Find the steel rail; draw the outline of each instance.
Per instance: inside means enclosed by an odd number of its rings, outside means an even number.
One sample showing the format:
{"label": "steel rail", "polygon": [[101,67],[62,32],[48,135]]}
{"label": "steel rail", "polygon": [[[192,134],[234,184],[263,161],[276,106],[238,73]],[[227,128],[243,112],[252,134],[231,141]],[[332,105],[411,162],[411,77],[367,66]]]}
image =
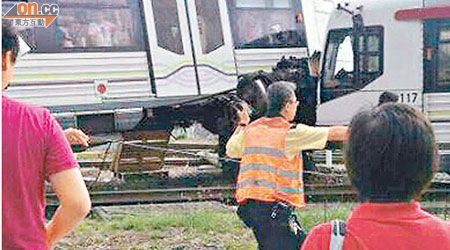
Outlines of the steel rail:
{"label": "steel rail", "polygon": [[[129,205],[136,204],[163,203],[185,202],[202,201],[212,201],[210,200],[222,201],[227,198],[231,199],[235,188],[231,185],[225,186],[195,187],[180,188],[132,190],[112,191],[95,191],[90,193],[93,206]],[[305,195],[310,202],[314,203],[314,200],[319,201],[324,200],[328,202],[341,201],[344,196],[356,200],[357,193],[353,190],[348,190],[324,189],[315,191],[307,191]],[[447,203],[450,193],[450,189],[430,189],[423,192],[423,197],[429,197],[434,195],[439,198],[438,201]],[[55,193],[46,193],[47,205],[52,206],[58,205],[57,197]]]}

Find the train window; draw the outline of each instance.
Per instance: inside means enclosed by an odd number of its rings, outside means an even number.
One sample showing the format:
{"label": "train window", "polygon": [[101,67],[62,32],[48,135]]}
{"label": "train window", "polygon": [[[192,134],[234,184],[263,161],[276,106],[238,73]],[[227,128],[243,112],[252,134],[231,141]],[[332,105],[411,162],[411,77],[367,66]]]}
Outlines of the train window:
{"label": "train window", "polygon": [[382,34],[379,29],[367,29],[359,40],[360,45],[358,53],[359,55],[359,66],[360,72],[359,81],[359,87],[363,87],[368,83],[372,81],[380,75],[383,71],[381,62],[383,54],[382,51],[383,49],[381,45],[382,43]]}
{"label": "train window", "polygon": [[352,72],[353,70],[353,51],[351,41],[351,36],[346,36],[343,41],[339,46],[337,51],[336,60],[336,69],[342,69],[348,72]]}
{"label": "train window", "polygon": [[56,1],[59,6],[59,14],[55,21],[47,28],[35,28],[37,46],[36,52],[79,52],[102,51],[120,51],[125,50],[130,51],[143,50],[144,48],[142,23],[138,0],[80,0],[76,1],[66,0],[60,0]]}
{"label": "train window", "polygon": [[[383,28],[380,26],[368,26],[357,40],[357,46],[353,46],[354,39],[352,29],[346,29],[331,30],[328,34],[327,42],[321,79],[323,89],[330,89],[329,93],[332,93],[332,98],[345,94],[350,91],[354,91],[362,88],[380,76],[383,72]],[[358,57],[357,63],[354,60],[355,53]],[[358,51],[353,51],[355,47]]]}
{"label": "train window", "polygon": [[[366,41],[367,43],[367,50],[364,49],[364,39],[361,39],[360,42],[362,46],[361,51],[367,51],[368,53],[363,52],[363,56],[360,56],[361,60],[359,61],[362,63],[359,68],[365,68],[367,72],[375,72],[379,71],[381,65],[380,65],[378,52],[379,48],[379,38],[376,36],[370,35],[372,36],[368,36]],[[366,61],[364,60],[367,60],[367,65],[365,66],[362,62]]]}
{"label": "train window", "polygon": [[[255,0],[251,1],[233,0],[229,0],[230,17],[234,43],[235,47],[239,49],[250,48],[276,48],[303,47],[307,46],[306,40],[305,27],[302,18],[296,19],[296,13],[302,13],[300,1],[284,0],[279,1],[267,0],[259,1]],[[294,6],[293,2],[297,2]]]}
{"label": "train window", "polygon": [[180,55],[184,54],[184,50],[182,42],[178,12],[176,0],[152,0],[153,8],[153,12],[155,21],[157,37],[158,45],[160,47]]}
{"label": "train window", "polygon": [[437,86],[442,87],[450,88],[450,26],[445,27],[441,27],[440,32],[440,36],[438,52],[437,77]]}
{"label": "train window", "polygon": [[424,27],[424,88],[428,91],[450,91],[450,20],[440,19],[435,20],[426,20]]}
{"label": "train window", "polygon": [[[367,40],[368,46],[368,51],[376,51],[374,52],[378,51],[379,47],[379,40],[377,36],[369,36]],[[362,45],[363,45],[363,43],[359,44]]]}
{"label": "train window", "polygon": [[224,40],[221,21],[220,18],[220,11],[219,6],[217,0],[196,0],[196,8],[201,44],[203,54],[207,54],[224,45]]}
{"label": "train window", "polygon": [[344,30],[340,30],[330,31],[325,55],[323,71],[322,77],[323,81],[322,88],[335,88],[339,87],[344,88],[351,88],[352,80],[351,76],[353,73],[353,52],[351,31],[349,28]]}

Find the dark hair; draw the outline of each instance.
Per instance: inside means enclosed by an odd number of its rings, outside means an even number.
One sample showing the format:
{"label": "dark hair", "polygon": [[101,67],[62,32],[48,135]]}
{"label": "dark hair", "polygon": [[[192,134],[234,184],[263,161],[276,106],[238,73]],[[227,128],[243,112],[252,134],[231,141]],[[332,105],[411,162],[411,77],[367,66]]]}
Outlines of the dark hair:
{"label": "dark hair", "polygon": [[432,177],[433,172],[438,166],[437,151],[434,135],[430,124],[422,113],[409,106],[402,104],[387,103],[368,111],[361,112],[352,119],[350,126],[350,136],[345,152],[345,158],[346,164],[352,184],[356,187],[359,197],[362,201],[408,201],[414,198],[418,198],[422,189],[428,184]]}
{"label": "dark hair", "polygon": [[250,108],[248,104],[245,101],[241,100],[240,101],[234,102],[230,105],[230,109],[229,110],[228,115],[232,122],[233,131],[238,126],[239,118],[238,112],[242,112],[245,109]]}
{"label": "dark hair", "polygon": [[2,54],[3,56],[5,52],[10,51],[12,52],[12,59],[14,63],[16,59],[19,51],[19,47],[18,32],[16,28],[13,25],[11,20],[8,20],[2,19]]}
{"label": "dark hair", "polygon": [[285,81],[279,81],[270,85],[267,91],[268,101],[268,105],[267,116],[272,117],[276,116],[280,116],[280,113],[286,105],[291,98],[295,97],[295,92],[296,87],[294,83],[289,82]]}
{"label": "dark hair", "polygon": [[397,102],[399,98],[400,97],[396,94],[388,91],[385,91],[380,95],[379,100],[378,106],[384,104],[384,103],[393,102]]}
{"label": "dark hair", "polygon": [[267,102],[266,89],[264,84],[261,80],[257,78],[259,73],[254,73],[246,74],[239,76],[238,81],[237,88],[236,86],[238,97],[246,101],[252,108],[254,108],[257,113],[263,115],[266,110],[267,106]]}

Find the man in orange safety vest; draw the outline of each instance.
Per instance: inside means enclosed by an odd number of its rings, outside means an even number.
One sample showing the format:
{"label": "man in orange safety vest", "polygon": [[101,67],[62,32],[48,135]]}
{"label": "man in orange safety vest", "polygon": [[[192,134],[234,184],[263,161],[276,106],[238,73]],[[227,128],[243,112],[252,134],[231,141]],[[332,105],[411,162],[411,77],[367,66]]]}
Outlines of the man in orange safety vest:
{"label": "man in orange safety vest", "polygon": [[227,143],[227,156],[234,158],[242,158],[237,180],[236,199],[239,204],[238,214],[247,226],[252,228],[259,245],[259,249],[299,249],[302,241],[302,229],[295,216],[294,209],[304,207],[305,203],[302,176],[302,161],[301,154],[302,150],[320,149],[324,148],[327,141],[341,141],[347,139],[347,126],[319,127],[312,127],[301,124],[294,126],[290,123],[294,118],[298,104],[295,94],[295,84],[288,82],[275,82],[268,89],[267,95],[269,103],[268,112],[266,116],[249,123],[247,109],[239,113],[240,124]]}

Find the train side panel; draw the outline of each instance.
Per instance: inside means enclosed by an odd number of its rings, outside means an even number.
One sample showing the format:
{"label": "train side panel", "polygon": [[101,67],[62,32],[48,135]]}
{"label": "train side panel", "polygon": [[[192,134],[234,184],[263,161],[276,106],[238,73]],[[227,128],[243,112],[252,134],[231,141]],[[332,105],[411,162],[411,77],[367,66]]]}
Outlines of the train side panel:
{"label": "train side panel", "polygon": [[16,65],[16,72],[10,87],[7,92],[8,96],[18,99],[29,101],[42,106],[58,106],[91,105],[107,102],[135,99],[153,99],[150,83],[146,52],[117,52],[115,53],[71,53],[49,54],[29,54],[20,59]]}
{"label": "train side panel", "polygon": [[327,44],[322,66],[322,75],[319,92],[321,96],[318,108],[318,125],[348,124],[350,120],[358,111],[376,106],[380,95],[383,91],[390,91],[399,95],[399,101],[413,106],[423,111],[431,119],[438,143],[450,143],[450,14],[443,15],[450,12],[448,1],[432,0],[374,1],[351,1],[347,8],[354,11],[359,5],[363,7],[357,12],[362,15],[364,22],[364,35],[360,38],[359,57],[358,63],[363,77],[358,83],[351,81],[355,75],[353,60],[353,51],[347,55],[351,63],[349,68],[337,60],[344,44],[343,39],[346,34],[351,37],[352,31],[351,15],[341,10],[335,10],[331,16],[328,29]]}

